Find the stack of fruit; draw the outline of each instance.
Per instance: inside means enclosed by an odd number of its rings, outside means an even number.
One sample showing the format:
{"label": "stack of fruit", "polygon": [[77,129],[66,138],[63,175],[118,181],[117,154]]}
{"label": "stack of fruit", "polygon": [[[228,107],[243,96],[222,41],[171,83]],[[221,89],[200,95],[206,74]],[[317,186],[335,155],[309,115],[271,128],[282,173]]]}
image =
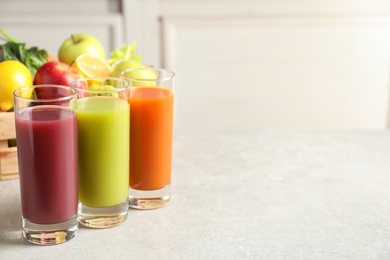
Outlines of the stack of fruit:
{"label": "stack of fruit", "polygon": [[[93,77],[106,76],[119,77],[120,72],[129,68],[140,68],[145,67],[142,63],[142,57],[135,54],[136,43],[127,44],[120,48],[113,50],[107,59],[105,51],[100,41],[90,34],[75,34],[64,40],[58,51],[58,59],[49,54],[44,50],[37,47],[29,47],[24,43],[20,43],[4,31],[0,29],[0,33],[5,37],[6,44],[0,45],[0,112],[13,110],[13,91],[19,88],[35,84],[50,84],[69,85],[71,81],[85,77]],[[32,93],[25,93],[25,97],[31,97]]]}

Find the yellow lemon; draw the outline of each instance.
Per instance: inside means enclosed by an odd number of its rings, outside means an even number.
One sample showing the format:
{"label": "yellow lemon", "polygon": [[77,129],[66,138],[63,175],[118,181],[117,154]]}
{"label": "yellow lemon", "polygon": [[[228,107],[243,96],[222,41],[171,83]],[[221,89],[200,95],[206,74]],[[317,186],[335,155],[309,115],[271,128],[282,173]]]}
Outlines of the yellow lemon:
{"label": "yellow lemon", "polygon": [[[0,63],[0,111],[10,111],[13,107],[13,94],[14,90],[24,87],[33,85],[33,78],[31,73],[29,69],[22,63],[18,61],[14,60],[7,60]],[[32,97],[32,90],[28,90],[23,93],[23,97],[28,98]]]}
{"label": "yellow lemon", "polygon": [[111,72],[111,68],[109,64],[104,60],[98,57],[90,55],[91,54],[83,54],[79,56],[78,56],[72,66],[76,69],[83,74],[84,77],[106,77],[110,76]]}

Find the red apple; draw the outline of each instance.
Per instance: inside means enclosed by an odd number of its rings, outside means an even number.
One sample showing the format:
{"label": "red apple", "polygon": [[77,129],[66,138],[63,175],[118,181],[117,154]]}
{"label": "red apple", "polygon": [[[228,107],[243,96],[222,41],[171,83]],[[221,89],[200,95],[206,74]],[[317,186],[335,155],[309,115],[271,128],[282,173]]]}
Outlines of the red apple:
{"label": "red apple", "polygon": [[[49,61],[41,66],[37,71],[34,78],[34,85],[48,84],[52,84],[70,86],[71,82],[77,79],[83,78],[82,74],[77,70],[67,64],[60,61]],[[48,93],[51,91],[45,91],[45,94],[42,90],[44,89],[39,89],[39,93],[37,93],[38,97],[42,99],[47,99],[53,97],[58,97],[58,93]],[[87,86],[84,87],[87,88]]]}
{"label": "red apple", "polygon": [[83,78],[82,74],[74,68],[65,63],[58,61],[49,61],[41,66],[37,71],[35,75],[34,81],[34,85],[45,84],[55,84],[69,86],[71,81],[78,79]]}

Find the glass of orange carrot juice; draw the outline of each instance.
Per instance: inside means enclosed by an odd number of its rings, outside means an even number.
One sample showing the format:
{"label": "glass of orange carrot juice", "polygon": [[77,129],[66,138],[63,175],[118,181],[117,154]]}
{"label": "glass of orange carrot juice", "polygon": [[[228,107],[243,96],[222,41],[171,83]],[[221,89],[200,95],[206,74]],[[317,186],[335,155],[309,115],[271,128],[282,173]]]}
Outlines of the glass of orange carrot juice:
{"label": "glass of orange carrot juice", "polygon": [[129,188],[129,207],[136,209],[153,209],[162,207],[169,203],[171,195],[170,191],[171,179],[172,150],[173,130],[173,114],[174,92],[173,87],[175,73],[170,70],[146,67],[147,68],[137,68],[125,70],[121,72],[120,77],[125,78],[131,82],[128,98],[130,106],[130,165]]}

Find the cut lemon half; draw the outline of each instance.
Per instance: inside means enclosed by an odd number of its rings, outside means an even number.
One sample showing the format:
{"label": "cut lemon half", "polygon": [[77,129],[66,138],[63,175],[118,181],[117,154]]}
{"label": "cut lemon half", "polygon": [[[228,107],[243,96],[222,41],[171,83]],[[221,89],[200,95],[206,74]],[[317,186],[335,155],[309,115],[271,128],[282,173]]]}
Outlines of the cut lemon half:
{"label": "cut lemon half", "polygon": [[84,77],[106,77],[110,76],[111,72],[111,68],[109,64],[101,58],[87,54],[83,54],[79,56],[78,56],[72,66],[76,69],[83,74]]}

